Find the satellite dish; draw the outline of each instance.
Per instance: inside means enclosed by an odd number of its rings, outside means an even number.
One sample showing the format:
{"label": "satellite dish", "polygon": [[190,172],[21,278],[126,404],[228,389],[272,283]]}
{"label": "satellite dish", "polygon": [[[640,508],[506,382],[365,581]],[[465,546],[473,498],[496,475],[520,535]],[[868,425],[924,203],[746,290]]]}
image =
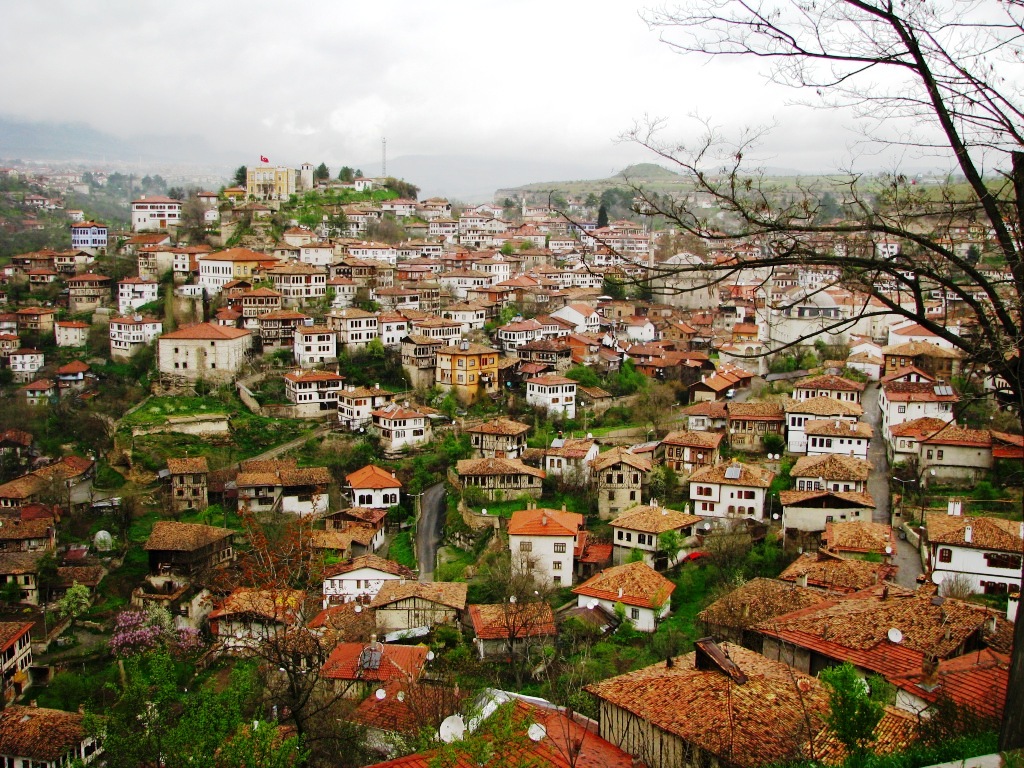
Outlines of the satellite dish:
{"label": "satellite dish", "polygon": [[400,690],[397,694],[397,700],[400,702],[404,702],[405,698],[405,692]]}
{"label": "satellite dish", "polygon": [[592,610],[599,606],[599,601],[595,599],[591,599],[587,604],[587,608]]}
{"label": "satellite dish", "polygon": [[386,691],[382,688],[375,690],[375,696],[377,700],[382,700],[386,698]]}
{"label": "satellite dish", "polygon": [[434,659],[436,654],[432,651],[428,651],[426,655],[427,660],[429,661]]}
{"label": "satellite dish", "polygon": [[893,552],[893,548],[890,546],[885,546],[885,551],[887,555],[891,555]]}
{"label": "satellite dish", "polygon": [[360,613],[362,610],[362,606],[358,604],[357,604],[354,609],[354,610],[356,613]]}
{"label": "satellite dish", "polygon": [[515,604],[517,601],[517,599],[515,595],[513,595],[509,597],[509,603]]}
{"label": "satellite dish", "polygon": [[466,727],[462,717],[456,714],[448,717],[441,723],[439,730],[439,738],[446,743],[450,743],[462,739],[465,733]]}
{"label": "satellite dish", "polygon": [[887,633],[887,637],[889,641],[895,644],[900,644],[903,640],[903,634],[901,630],[897,628],[890,628]]}
{"label": "satellite dish", "polygon": [[546,735],[546,730],[544,726],[538,723],[534,723],[529,726],[527,733],[530,739],[535,742],[541,741]]}
{"label": "satellite dish", "polygon": [[482,508],[481,511],[482,515],[487,515],[488,513],[487,509],[486,508]]}

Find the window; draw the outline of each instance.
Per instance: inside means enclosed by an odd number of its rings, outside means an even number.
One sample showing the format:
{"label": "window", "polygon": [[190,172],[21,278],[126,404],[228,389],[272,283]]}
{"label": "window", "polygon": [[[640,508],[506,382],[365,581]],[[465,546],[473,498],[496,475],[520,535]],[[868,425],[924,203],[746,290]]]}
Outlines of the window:
{"label": "window", "polygon": [[1010,569],[1019,570],[1021,569],[1022,560],[1021,556],[1017,555],[1002,553],[985,553],[985,557],[990,568]]}
{"label": "window", "polygon": [[555,570],[561,570],[562,568],[562,561],[557,560],[552,562],[552,569]]}
{"label": "window", "polygon": [[562,542],[563,543],[555,543],[552,550],[556,553],[566,553],[566,543]]}
{"label": "window", "polygon": [[553,583],[557,585],[562,583],[561,580],[561,576],[557,575],[553,575]]}
{"label": "window", "polygon": [[608,491],[608,495],[607,500],[610,501],[614,501],[615,499],[615,492],[613,491]]}
{"label": "window", "polygon": [[936,458],[941,461],[944,457],[944,450],[938,448]]}
{"label": "window", "polygon": [[639,608],[631,608],[631,620],[640,620],[640,612]]}
{"label": "window", "polygon": [[619,530],[618,532],[617,530],[617,539],[621,541],[624,537],[623,531]]}
{"label": "window", "polygon": [[944,563],[950,563],[951,561],[952,553],[951,549],[947,548],[940,548],[938,554],[939,562]]}
{"label": "window", "polygon": [[905,405],[902,405],[898,406],[897,411],[900,414],[904,414],[908,411]]}

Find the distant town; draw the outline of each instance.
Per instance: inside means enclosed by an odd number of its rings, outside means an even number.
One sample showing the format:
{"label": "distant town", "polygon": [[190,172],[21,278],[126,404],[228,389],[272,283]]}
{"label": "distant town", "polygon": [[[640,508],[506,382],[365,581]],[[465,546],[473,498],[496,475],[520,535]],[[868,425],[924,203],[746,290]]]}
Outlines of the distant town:
{"label": "distant town", "polygon": [[[857,765],[867,752],[905,768],[993,752],[1006,696],[1024,553],[1024,435],[1003,381],[948,339],[967,332],[982,289],[953,292],[915,281],[911,298],[901,285],[850,278],[843,257],[901,258],[915,245],[899,237],[822,236],[810,244],[831,261],[764,268],[774,243],[733,236],[714,198],[694,194],[693,203],[722,230],[704,239],[682,231],[622,181],[546,193],[506,190],[485,205],[420,195],[414,182],[313,163],[288,168],[260,160],[207,187],[103,170],[0,167],[0,766],[504,766],[727,767]],[[972,265],[969,276],[994,287],[1011,280],[990,231],[973,220],[924,216],[915,226]],[[854,737],[844,728],[842,702],[859,701],[873,715]],[[827,221],[850,215],[838,188],[812,201]],[[919,323],[877,297],[921,308]]]}

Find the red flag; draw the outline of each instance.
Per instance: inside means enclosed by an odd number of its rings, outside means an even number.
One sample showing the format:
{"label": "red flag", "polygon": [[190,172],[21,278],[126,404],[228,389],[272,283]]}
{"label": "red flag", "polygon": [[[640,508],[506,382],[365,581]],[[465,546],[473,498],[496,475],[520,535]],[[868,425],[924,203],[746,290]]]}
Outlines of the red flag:
{"label": "red flag", "polygon": [[265,163],[269,163],[269,161],[267,157],[261,155],[260,158],[261,162]]}

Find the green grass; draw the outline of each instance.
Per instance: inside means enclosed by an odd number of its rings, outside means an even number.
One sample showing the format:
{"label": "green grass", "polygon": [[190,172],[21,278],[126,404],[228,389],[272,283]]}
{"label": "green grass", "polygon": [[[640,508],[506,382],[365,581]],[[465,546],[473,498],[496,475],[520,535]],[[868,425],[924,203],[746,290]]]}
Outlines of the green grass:
{"label": "green grass", "polygon": [[403,531],[395,536],[391,543],[388,553],[388,558],[413,570],[418,566],[413,552],[412,537],[410,531]]}
{"label": "green grass", "polygon": [[168,418],[189,416],[237,413],[241,411],[240,405],[210,396],[182,396],[180,397],[153,397],[146,401],[139,409],[123,418],[122,425],[129,426],[152,426],[166,423]]}
{"label": "green grass", "polygon": [[468,566],[473,565],[477,560],[476,555],[472,552],[452,546],[447,546],[443,548],[440,559],[444,562],[439,562],[435,570],[435,581],[465,581],[465,572]]}

